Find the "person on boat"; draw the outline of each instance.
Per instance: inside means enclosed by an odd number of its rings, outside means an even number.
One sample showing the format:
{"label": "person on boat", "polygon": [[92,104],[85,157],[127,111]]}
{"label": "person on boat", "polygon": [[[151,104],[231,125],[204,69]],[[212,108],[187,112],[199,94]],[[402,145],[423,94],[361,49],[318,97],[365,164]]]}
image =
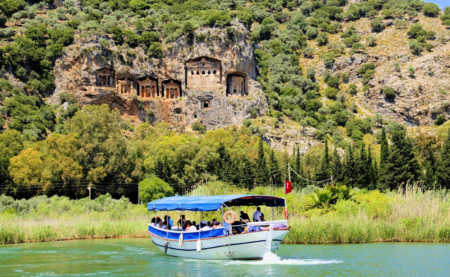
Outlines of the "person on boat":
{"label": "person on boat", "polygon": [[260,220],[261,222],[265,221],[265,217],[263,213],[261,213]]}
{"label": "person on boat", "polygon": [[206,225],[207,226],[205,226],[202,228],[200,229],[203,231],[207,231],[212,230],[212,225],[210,221],[208,221]]}
{"label": "person on boat", "polygon": [[154,227],[156,226],[156,219],[154,216],[151,221],[151,224],[150,225]]}
{"label": "person on boat", "polygon": [[169,222],[169,224],[172,228],[174,224],[172,218],[171,220],[171,216],[168,216]]}
{"label": "person on boat", "polygon": [[261,218],[261,208],[259,207],[257,207],[257,209],[253,215],[253,221],[255,222],[259,222],[261,221],[260,216]]}
{"label": "person on boat", "polygon": [[188,219],[185,223],[184,229],[189,232],[193,231],[197,231],[197,228],[194,226],[192,224]]}
{"label": "person on boat", "polygon": [[196,221],[193,221],[192,223],[192,227],[193,225],[196,229],[197,231],[198,229],[198,225],[197,227]]}
{"label": "person on boat", "polygon": [[163,224],[162,220],[160,219],[162,218],[157,217],[156,220],[156,227],[158,228],[162,228]]}
{"label": "person on boat", "polygon": [[185,215],[181,215],[181,219],[179,221],[178,219],[177,225],[179,228],[184,226],[186,221]]}
{"label": "person on boat", "polygon": [[168,216],[166,215],[164,218],[164,222],[162,224],[162,229],[166,229],[171,230],[171,227],[168,220]]}
{"label": "person on boat", "polygon": [[248,214],[243,211],[240,211],[240,215],[241,221],[245,222],[249,222],[250,220],[249,216],[248,215]]}
{"label": "person on boat", "polygon": [[215,220],[217,219],[213,219],[212,223],[214,227],[215,226],[219,225],[221,224],[217,221]]}

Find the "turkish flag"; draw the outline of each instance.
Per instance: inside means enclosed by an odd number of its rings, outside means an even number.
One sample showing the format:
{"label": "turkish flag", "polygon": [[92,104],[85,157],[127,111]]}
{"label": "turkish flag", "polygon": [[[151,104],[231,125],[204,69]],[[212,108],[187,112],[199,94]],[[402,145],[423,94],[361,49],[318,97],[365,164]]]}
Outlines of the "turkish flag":
{"label": "turkish flag", "polygon": [[286,180],[285,181],[285,194],[287,194],[291,192],[292,190],[292,183],[290,181]]}

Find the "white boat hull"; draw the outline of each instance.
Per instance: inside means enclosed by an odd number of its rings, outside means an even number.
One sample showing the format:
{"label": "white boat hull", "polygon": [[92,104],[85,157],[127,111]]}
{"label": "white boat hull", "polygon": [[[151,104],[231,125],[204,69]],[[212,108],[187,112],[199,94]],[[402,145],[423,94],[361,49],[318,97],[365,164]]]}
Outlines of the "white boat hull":
{"label": "white boat hull", "polygon": [[[164,252],[166,240],[168,242],[166,254],[173,256],[196,259],[219,260],[250,259],[260,259],[269,251],[274,252],[278,249],[280,244],[289,231],[287,230],[273,230],[272,240],[268,239],[269,231],[264,231],[245,233],[236,235],[219,237],[205,239],[201,239],[201,250],[197,251],[198,240],[183,241],[180,248],[178,240],[169,240],[156,236],[149,232],[153,243]],[[270,241],[270,248],[267,242]]]}

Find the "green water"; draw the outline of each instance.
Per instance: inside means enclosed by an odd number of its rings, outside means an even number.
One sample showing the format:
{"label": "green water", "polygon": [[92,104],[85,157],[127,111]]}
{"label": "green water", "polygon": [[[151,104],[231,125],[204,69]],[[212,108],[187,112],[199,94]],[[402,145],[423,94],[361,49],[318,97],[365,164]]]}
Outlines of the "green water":
{"label": "green water", "polygon": [[259,276],[414,276],[450,276],[450,244],[393,243],[342,245],[282,245],[277,255],[270,255],[261,261],[199,261],[166,256],[152,244],[150,239],[111,239],[109,240],[92,240],[6,245],[0,245],[0,276],[77,276],[81,275],[100,276]]}

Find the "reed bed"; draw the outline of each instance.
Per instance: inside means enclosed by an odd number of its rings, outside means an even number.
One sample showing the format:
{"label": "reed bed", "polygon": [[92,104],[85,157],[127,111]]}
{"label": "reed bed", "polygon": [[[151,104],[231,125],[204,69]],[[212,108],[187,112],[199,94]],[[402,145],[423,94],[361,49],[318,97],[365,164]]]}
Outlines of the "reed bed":
{"label": "reed bed", "polygon": [[[408,186],[395,192],[382,193],[377,191],[354,190],[352,198],[348,200],[339,200],[335,205],[312,208],[310,196],[317,188],[311,187],[287,195],[287,200],[290,218],[290,232],[283,243],[292,244],[357,243],[384,242],[450,242],[450,195],[446,190],[425,191],[416,186]],[[62,197],[47,198],[42,196],[28,200],[14,200],[0,195],[0,244],[85,239],[126,237],[146,237],[149,218],[158,215],[163,217],[165,213],[148,213],[144,205],[134,205],[124,198],[117,200],[104,196],[95,200],[82,199],[77,201]],[[193,189],[190,195],[249,194],[245,189],[225,185],[219,181]],[[282,188],[257,187],[251,191],[252,194],[267,194],[284,197]],[[274,209],[263,207],[262,211],[268,220],[283,218],[283,208]],[[202,219],[222,218],[220,212],[202,213]],[[183,212],[187,218],[198,221],[198,214],[194,212]],[[175,222],[180,217],[180,212],[169,212]],[[240,207],[251,215],[256,207]]]}

